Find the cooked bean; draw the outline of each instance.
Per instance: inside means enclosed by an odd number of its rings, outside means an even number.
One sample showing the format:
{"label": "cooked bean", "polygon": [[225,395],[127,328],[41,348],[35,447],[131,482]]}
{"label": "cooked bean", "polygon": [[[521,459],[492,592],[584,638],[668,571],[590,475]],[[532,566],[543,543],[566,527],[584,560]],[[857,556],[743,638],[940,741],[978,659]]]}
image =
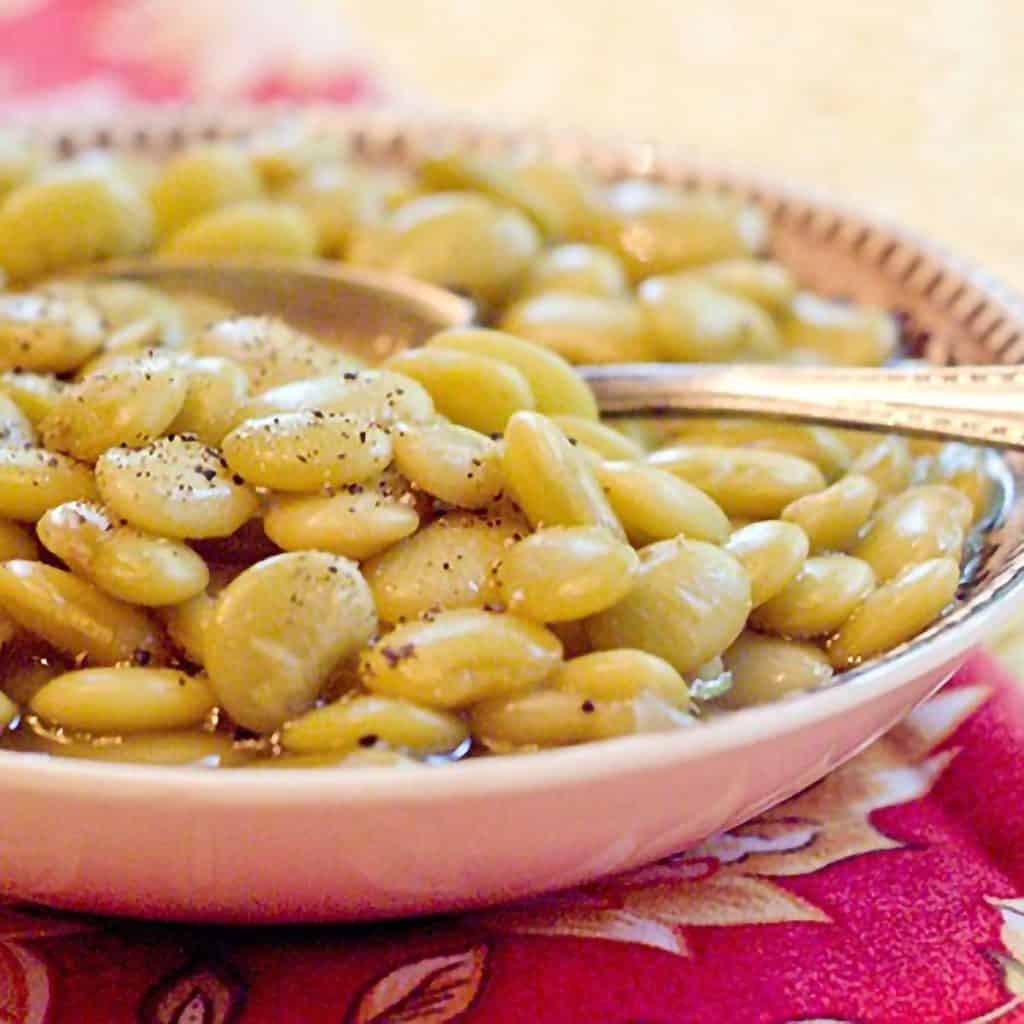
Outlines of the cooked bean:
{"label": "cooked bean", "polygon": [[13,399],[0,391],[0,447],[30,447],[36,444],[36,434],[32,424]]}
{"label": "cooked bean", "polygon": [[727,707],[742,707],[775,700],[791,692],[811,689],[825,684],[832,677],[832,668],[825,653],[813,644],[797,642],[745,631],[723,655],[724,666],[731,673],[732,683],[722,700]]}
{"label": "cooked bean", "polygon": [[597,406],[592,392],[567,361],[555,352],[541,345],[499,331],[477,328],[458,328],[439,332],[428,341],[428,348],[447,348],[487,357],[512,366],[525,377],[535,400],[537,411],[547,414],[564,414],[596,420],[598,415]]}
{"label": "cooked bean", "polygon": [[505,480],[517,503],[533,526],[602,526],[621,539],[625,534],[589,465],[557,426],[548,418],[539,414],[522,412],[511,417],[505,432],[502,469]]}
{"label": "cooked bean", "polygon": [[0,734],[19,718],[20,708],[5,694],[0,691]]}
{"label": "cooked bean", "polygon": [[219,445],[236,421],[238,410],[243,407],[248,395],[248,379],[246,373],[231,360],[216,356],[201,356],[190,359],[184,366],[186,390],[182,406],[168,429],[171,434],[193,434],[204,444]]}
{"label": "cooked bean", "polygon": [[355,562],[322,552],[306,551],[278,555],[251,566],[234,579],[219,595],[214,616],[204,632],[204,660],[217,700],[236,722],[256,732],[269,733],[312,706],[332,669],[366,644],[377,628],[377,619],[370,591]]}
{"label": "cooked bean", "polygon": [[745,571],[733,556],[707,543],[677,538],[654,544],[640,551],[640,568],[634,588],[617,605],[586,620],[587,635],[596,649],[636,648],[663,658],[684,676],[726,649],[742,629],[751,608],[750,584]]}
{"label": "cooked bean", "polygon": [[546,292],[564,292],[611,297],[622,296],[627,293],[628,285],[622,263],[614,253],[602,247],[581,243],[568,243],[553,247],[543,252],[531,266],[521,289],[522,296],[530,296]]}
{"label": "cooked bean", "polygon": [[395,466],[418,488],[452,505],[473,509],[485,507],[496,499],[503,487],[498,447],[490,438],[473,430],[443,422],[398,428],[394,436]]}
{"label": "cooked bean", "polygon": [[871,565],[878,580],[884,582],[899,574],[907,566],[943,556],[959,561],[962,553],[966,529],[972,522],[973,508],[969,499],[957,489],[941,484],[917,486],[891,498],[881,507],[851,552]]}
{"label": "cooked bean", "polygon": [[657,352],[646,318],[637,304],[629,298],[595,296],[571,292],[546,292],[522,300],[507,307],[500,320],[501,329],[530,340],[553,351],[571,363],[612,363],[649,361],[656,358]]}
{"label": "cooked bean", "polygon": [[568,660],[549,678],[548,685],[552,688],[598,701],[630,700],[646,692],[652,693],[674,707],[686,710],[690,705],[689,689],[686,682],[673,666],[663,659],[641,650],[629,649],[599,651]]}
{"label": "cooked bean", "polygon": [[201,557],[184,543],[144,533],[134,528],[114,523],[100,506],[76,500],[50,509],[37,523],[37,533],[44,546],[73,570],[88,579],[110,595],[126,602],[146,606],[177,604],[203,591],[209,579],[209,573]]}
{"label": "cooked bean", "polygon": [[0,516],[16,520],[34,522],[49,509],[66,501],[95,498],[96,488],[92,473],[89,468],[65,456],[40,449],[0,448]]}
{"label": "cooked bean", "polygon": [[532,194],[541,196],[545,199],[548,215],[557,215],[557,226],[552,235],[561,238],[577,238],[586,234],[593,216],[594,205],[592,183],[576,168],[541,158],[528,158],[508,166],[506,173],[528,187]]}
{"label": "cooked bean", "polygon": [[299,209],[284,204],[255,200],[233,204],[199,216],[177,231],[160,249],[163,255],[206,259],[269,258],[288,260],[310,259],[316,254],[317,238],[313,224]]}
{"label": "cooked bean", "polygon": [[890,312],[882,309],[833,301],[802,291],[794,296],[781,323],[783,339],[790,347],[819,352],[845,365],[862,366],[880,366],[892,356],[898,343],[898,328]]}
{"label": "cooked bean", "polygon": [[19,626],[72,657],[84,654],[95,664],[106,665],[129,660],[139,651],[155,658],[161,654],[162,647],[157,630],[144,613],[108,596],[93,585],[65,571],[35,561],[13,560],[0,564],[0,609],[12,618]]}
{"label": "cooked bean", "polygon": [[912,638],[932,623],[955,597],[959,579],[959,565],[951,558],[936,558],[909,567],[873,592],[847,621],[829,644],[829,655],[834,667],[844,668],[857,664],[867,658],[884,652]]}
{"label": "cooked bean", "polygon": [[192,663],[203,666],[205,657],[205,632],[214,614],[216,603],[207,591],[204,591],[179,604],[159,608],[157,613],[172,641]]}
{"label": "cooked bean", "polygon": [[0,368],[59,373],[74,370],[99,349],[103,341],[103,322],[98,312],[91,306],[80,301],[59,299],[40,294],[0,294]]}
{"label": "cooked bean", "polygon": [[64,387],[64,382],[49,374],[43,374],[17,369],[0,372],[0,390],[15,402],[33,426],[37,427],[54,406]]}
{"label": "cooked bean", "polygon": [[605,462],[594,471],[629,539],[637,546],[683,535],[695,539],[720,543],[728,537],[730,530],[728,518],[718,505],[702,491],[677,476],[652,466],[626,462]]}
{"label": "cooked bean", "polygon": [[269,538],[283,550],[316,549],[362,561],[384,551],[416,531],[421,521],[413,504],[377,492],[371,481],[366,487],[360,486],[330,494],[275,496],[264,516],[264,527]]}
{"label": "cooked bean", "polygon": [[639,286],[638,299],[646,314],[659,355],[663,358],[675,361],[716,362],[747,355],[756,358],[773,357],[781,348],[776,326],[767,312],[748,300],[718,289],[695,276],[681,275],[673,277],[651,277]]}
{"label": "cooked bean", "polygon": [[46,720],[67,728],[90,733],[132,733],[199,725],[214,706],[213,695],[207,682],[200,677],[191,677],[178,670],[129,667],[113,667],[72,671],[59,676],[45,685],[31,700],[31,709]]}
{"label": "cooked bean", "polygon": [[193,728],[141,732],[114,737],[103,736],[94,741],[87,737],[63,736],[60,743],[44,735],[32,733],[20,737],[17,749],[50,754],[57,757],[116,763],[136,763],[171,766],[190,766],[206,768],[242,766],[250,762],[253,756],[249,749],[235,746],[230,738],[222,733],[212,733]]}
{"label": "cooked bean", "polygon": [[810,557],[804,564],[797,576],[774,597],[754,611],[750,621],[759,629],[797,639],[804,639],[831,634],[841,627],[857,607],[875,588],[875,576],[867,562],[849,556],[838,554]]}
{"label": "cooked bean", "polygon": [[309,492],[325,487],[337,487],[364,481],[385,469],[392,460],[392,444],[389,432],[363,416],[312,411],[277,414],[259,419],[244,421],[223,439],[223,454],[230,468],[255,485],[291,492]]}
{"label": "cooked bean", "polygon": [[692,273],[717,288],[755,303],[773,313],[779,313],[786,309],[796,290],[794,279],[788,269],[780,263],[770,260],[736,258],[714,262],[695,268]]}
{"label": "cooked bean", "polygon": [[365,563],[364,571],[382,621],[394,623],[412,619],[431,610],[483,607],[500,603],[501,598],[495,575],[495,566],[513,542],[529,532],[529,527],[518,513],[497,509],[476,513],[458,512],[444,515]]}
{"label": "cooked bean", "polygon": [[60,299],[86,303],[97,311],[104,321],[108,335],[103,349],[138,347],[147,347],[151,344],[179,348],[185,339],[185,327],[182,316],[175,302],[167,295],[153,287],[129,280],[95,280],[72,278],[47,281],[44,287],[45,294]]}
{"label": "cooked bean", "polygon": [[809,538],[812,553],[817,554],[828,551],[845,552],[856,542],[860,530],[868,520],[877,502],[879,489],[872,479],[858,474],[849,474],[822,491],[799,498],[787,505],[782,514],[782,518],[801,527]]}
{"label": "cooked bean", "polygon": [[887,435],[876,443],[866,448],[855,458],[850,467],[850,472],[870,478],[878,487],[879,496],[883,498],[903,490],[910,484],[913,470],[913,461],[906,438],[895,435]]}
{"label": "cooked bean", "polygon": [[565,415],[554,415],[550,418],[564,432],[571,442],[584,445],[598,456],[598,463],[606,459],[626,461],[642,459],[646,452],[637,442],[610,426],[595,420]]}
{"label": "cooked bean", "polygon": [[[177,437],[160,439],[141,449],[110,449],[97,460],[96,479],[103,501],[115,515],[146,532],[179,539],[227,537],[258,512],[257,496],[239,476],[232,476],[218,451],[194,441]],[[91,494],[71,494],[61,500],[89,498]],[[46,507],[62,503],[55,500]]]}
{"label": "cooked bean", "polygon": [[983,519],[991,510],[995,491],[995,483],[988,466],[990,455],[986,450],[958,443],[950,443],[942,446],[936,454],[925,465],[924,479],[932,483],[943,483],[956,488],[968,497],[972,503],[974,522]]}
{"label": "cooked bean", "polygon": [[827,483],[816,465],[800,457],[772,451],[709,445],[674,445],[652,454],[647,461],[652,465],[672,473],[689,482],[712,498],[728,515],[756,519],[777,517],[785,506],[803,495],[823,490]]}
{"label": "cooked bean", "polygon": [[543,627],[511,615],[474,610],[444,611],[426,621],[405,623],[382,636],[360,656],[360,675],[365,686],[373,692],[439,708],[463,708],[485,699],[528,690],[548,677],[561,663],[562,649],[557,637]]}
{"label": "cooked bean", "polygon": [[375,696],[353,696],[309,711],[284,725],[280,741],[285,750],[297,753],[313,753],[323,751],[353,750],[381,743],[391,748],[408,751],[419,756],[450,753],[463,745],[469,736],[466,724],[456,715],[427,708],[403,699]]}
{"label": "cooked bean", "polygon": [[751,582],[752,605],[756,608],[775,596],[795,578],[802,567],[809,552],[809,543],[806,535],[799,527],[787,522],[768,520],[751,524],[734,532],[723,548],[734,556],[746,570]]}
{"label": "cooked bean", "polygon": [[640,561],[630,546],[618,540],[601,527],[552,527],[540,530],[512,546],[502,558],[497,573],[501,594],[509,611],[537,621],[550,622],[581,619],[610,607],[623,598],[632,587]]}

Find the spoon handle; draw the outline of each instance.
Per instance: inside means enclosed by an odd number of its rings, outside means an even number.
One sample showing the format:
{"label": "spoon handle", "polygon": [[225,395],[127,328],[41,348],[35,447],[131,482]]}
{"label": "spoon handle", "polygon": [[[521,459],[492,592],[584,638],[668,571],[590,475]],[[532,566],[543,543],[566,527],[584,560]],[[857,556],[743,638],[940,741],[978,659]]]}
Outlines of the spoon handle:
{"label": "spoon handle", "polygon": [[603,413],[615,416],[664,416],[711,413],[796,419],[846,427],[888,430],[974,442],[997,447],[1024,449],[1024,366],[903,367],[876,369],[697,364],[629,364],[577,368],[592,388]]}

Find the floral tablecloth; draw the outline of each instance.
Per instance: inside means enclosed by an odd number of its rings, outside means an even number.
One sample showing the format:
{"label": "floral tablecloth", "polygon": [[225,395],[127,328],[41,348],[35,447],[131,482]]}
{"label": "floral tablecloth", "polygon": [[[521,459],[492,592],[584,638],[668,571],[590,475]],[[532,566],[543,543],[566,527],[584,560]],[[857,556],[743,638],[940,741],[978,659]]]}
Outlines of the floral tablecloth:
{"label": "floral tablecloth", "polygon": [[[280,1024],[395,1024],[595,1022],[602,1024],[811,1024],[955,1024],[1024,1018],[1024,691],[990,656],[977,655],[947,688],[862,755],[787,803],[754,821],[662,862],[582,889],[461,917],[375,925],[253,930],[172,926],[74,917],[22,906],[0,906],[0,1024]],[[344,102],[383,95],[366,59],[355,52],[334,6],[314,2],[121,0],[0,0],[0,108],[106,109],[122,101],[188,98],[255,99],[296,96]]]}

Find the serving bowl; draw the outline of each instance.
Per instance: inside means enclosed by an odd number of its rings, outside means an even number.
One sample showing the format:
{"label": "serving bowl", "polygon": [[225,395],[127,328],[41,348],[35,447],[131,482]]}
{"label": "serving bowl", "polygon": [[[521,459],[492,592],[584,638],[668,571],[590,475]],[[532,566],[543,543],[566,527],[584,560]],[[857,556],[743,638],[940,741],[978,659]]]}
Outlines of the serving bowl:
{"label": "serving bowl", "polygon": [[[810,785],[864,747],[945,682],[978,643],[1008,617],[1024,579],[1021,490],[1008,485],[999,520],[971,561],[957,604],[922,635],[817,691],[725,715],[697,728],[611,740],[576,747],[408,770],[368,768],[346,772],[270,768],[219,772],[63,760],[0,751],[0,801],[6,820],[0,839],[0,894],[78,910],[180,920],[235,922],[326,921],[392,917],[481,906],[580,883],[652,861],[747,819]],[[357,160],[401,166],[440,144],[493,154],[519,147],[537,147],[607,178],[642,175],[679,185],[737,195],[761,205],[770,220],[773,251],[805,284],[819,291],[882,304],[901,313],[913,355],[939,363],[1012,362],[1024,360],[1024,305],[989,278],[920,240],[841,209],[825,199],[658,152],[648,145],[610,144],[559,135],[348,111],[312,109],[300,113],[310,130],[343,137]],[[228,116],[193,110],[125,113],[104,124],[34,123],[30,130],[62,154],[97,145],[160,154],[200,139],[241,136],[280,118],[281,111],[245,111]]]}

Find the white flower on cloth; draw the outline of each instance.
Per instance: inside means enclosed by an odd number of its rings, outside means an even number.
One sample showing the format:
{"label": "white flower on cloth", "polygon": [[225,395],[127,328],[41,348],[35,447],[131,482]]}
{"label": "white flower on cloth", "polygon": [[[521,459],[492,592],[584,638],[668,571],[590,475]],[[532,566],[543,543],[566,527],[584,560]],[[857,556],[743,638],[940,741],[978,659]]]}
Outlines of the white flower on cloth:
{"label": "white flower on cloth", "polygon": [[114,61],[149,65],[164,73],[184,75],[195,95],[218,98],[238,97],[258,83],[272,78],[296,90],[342,78],[363,68],[369,63],[355,44],[338,0],[291,0],[287,3],[252,2],[248,0],[205,0],[200,4],[182,4],[176,0],[120,0],[98,21],[92,46],[99,56]]}

